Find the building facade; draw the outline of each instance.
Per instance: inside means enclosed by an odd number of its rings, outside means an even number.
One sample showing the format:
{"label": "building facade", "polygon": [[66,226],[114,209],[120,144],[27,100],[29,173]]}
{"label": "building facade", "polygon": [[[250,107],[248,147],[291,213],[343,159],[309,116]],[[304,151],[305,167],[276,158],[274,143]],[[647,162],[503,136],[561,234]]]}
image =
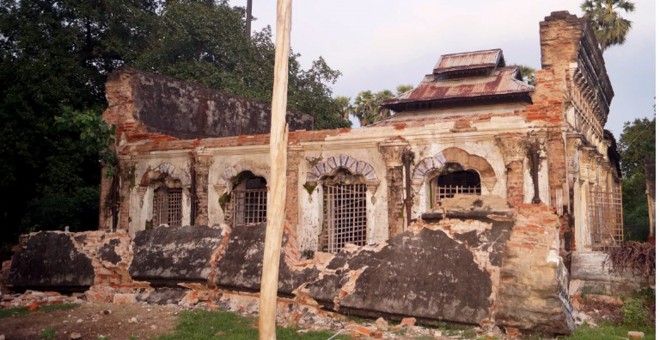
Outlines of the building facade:
{"label": "building facade", "polygon": [[[586,22],[566,12],[554,12],[540,24],[542,68],[536,71],[535,87],[523,81],[519,68],[507,66],[500,49],[443,55],[430,73],[410,92],[383,105],[397,114],[366,128],[311,131],[311,118],[305,114],[289,113],[286,226],[291,257],[312,257],[315,251],[336,252],[349,242],[358,246],[381,242],[405,230],[410,221],[443,213],[442,199],[459,194],[500,196],[512,206],[531,203],[552,206],[562,221],[561,240],[563,250],[597,250],[617,245],[622,241],[620,176],[614,138],[604,128],[613,94],[600,50]],[[267,203],[268,157],[268,107],[182,82],[134,70],[122,70],[110,77],[107,87],[109,106],[103,118],[116,127],[118,166],[117,177],[102,181],[101,229],[125,229],[132,233],[160,225],[239,225],[264,222]]]}

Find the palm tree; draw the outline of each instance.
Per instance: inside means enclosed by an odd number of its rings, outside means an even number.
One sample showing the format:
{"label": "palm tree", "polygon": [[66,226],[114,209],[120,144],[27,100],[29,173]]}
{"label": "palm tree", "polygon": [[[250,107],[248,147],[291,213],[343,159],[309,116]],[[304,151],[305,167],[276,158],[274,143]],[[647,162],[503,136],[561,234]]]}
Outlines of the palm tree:
{"label": "palm tree", "polygon": [[339,113],[342,119],[347,120],[349,119],[349,114],[353,111],[353,107],[351,103],[351,97],[339,96],[334,99],[334,100],[338,107],[339,111]]}
{"label": "palm tree", "polygon": [[613,45],[624,44],[626,36],[632,25],[631,21],[623,18],[617,10],[622,10],[626,12],[631,12],[635,10],[635,6],[633,2],[626,0],[586,0],[582,3],[581,7],[589,21],[602,51]]}
{"label": "palm tree", "polygon": [[387,118],[390,113],[388,109],[381,107],[381,105],[384,100],[394,98],[394,96],[392,92],[388,90],[384,90],[373,94],[371,91],[361,91],[356,97],[354,101],[354,105],[351,109],[351,114],[355,116],[360,122],[361,126],[366,126]]}

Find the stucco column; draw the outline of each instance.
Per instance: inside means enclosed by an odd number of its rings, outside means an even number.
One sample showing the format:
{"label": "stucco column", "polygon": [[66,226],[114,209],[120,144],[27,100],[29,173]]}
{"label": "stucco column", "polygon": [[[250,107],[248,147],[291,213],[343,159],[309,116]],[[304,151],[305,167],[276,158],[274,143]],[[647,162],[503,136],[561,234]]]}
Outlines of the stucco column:
{"label": "stucco column", "polygon": [[386,168],[387,195],[388,217],[388,236],[390,238],[404,231],[405,223],[403,216],[404,208],[404,180],[403,165],[401,156],[404,149],[408,144],[400,141],[396,141],[392,142],[388,141],[379,144],[379,150],[383,158]]}
{"label": "stucco column", "polygon": [[209,219],[208,208],[209,206],[208,198],[209,188],[209,169],[213,162],[212,154],[207,153],[203,150],[195,150],[192,155],[194,162],[193,161],[195,180],[195,217],[194,224],[199,225],[209,225]]}
{"label": "stucco column", "polygon": [[507,201],[510,205],[514,206],[522,204],[524,199],[524,183],[523,164],[525,153],[523,146],[523,134],[503,134],[495,137],[507,170],[507,180],[506,184],[507,188]]}
{"label": "stucco column", "polygon": [[112,178],[109,178],[105,175],[107,170],[107,166],[103,165],[101,169],[101,181],[100,185],[99,206],[99,230],[112,231],[113,218],[112,213],[113,210],[112,205],[114,204],[112,194],[112,185],[114,180],[118,180],[117,179],[115,174]]}
{"label": "stucco column", "polygon": [[290,147],[287,153],[286,182],[286,197],[287,203],[285,207],[285,220],[284,232],[286,235],[286,244],[284,249],[286,258],[296,260],[300,259],[300,250],[298,244],[298,235],[297,235],[299,220],[299,171],[301,160],[303,156],[301,147]]}
{"label": "stucco column", "polygon": [[131,220],[130,215],[130,207],[131,199],[130,201],[131,186],[135,184],[136,179],[128,176],[135,176],[135,174],[128,170],[135,166],[129,160],[123,159],[119,159],[120,182],[119,187],[119,208],[117,230],[129,230],[129,224]]}

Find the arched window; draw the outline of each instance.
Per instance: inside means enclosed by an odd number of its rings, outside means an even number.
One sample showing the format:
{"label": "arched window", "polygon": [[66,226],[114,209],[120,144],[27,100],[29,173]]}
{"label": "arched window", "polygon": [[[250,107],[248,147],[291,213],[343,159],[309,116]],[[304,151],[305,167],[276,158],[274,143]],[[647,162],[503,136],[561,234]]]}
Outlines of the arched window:
{"label": "arched window", "polygon": [[360,175],[354,175],[344,169],[339,169],[334,175],[326,177],[322,180],[323,190],[323,222],[319,245],[321,251],[335,253],[341,250],[346,243],[362,246],[366,245],[367,220],[366,201],[366,186],[364,176]]}
{"label": "arched window", "polygon": [[464,170],[460,164],[454,163],[447,163],[441,173],[437,176],[431,179],[430,183],[431,195],[431,208],[437,208],[441,206],[443,199],[453,197],[457,194],[481,195],[481,182],[479,174],[473,170]]}
{"label": "arched window", "polygon": [[233,188],[234,214],[234,226],[253,224],[266,222],[267,204],[267,181],[262,177],[258,177],[248,171],[239,174],[237,185]]}
{"label": "arched window", "polygon": [[163,180],[160,180],[152,184],[154,189],[153,196],[153,212],[152,216],[153,225],[156,226],[166,224],[172,227],[177,227],[182,225],[182,186],[180,180],[174,180],[169,177]]}

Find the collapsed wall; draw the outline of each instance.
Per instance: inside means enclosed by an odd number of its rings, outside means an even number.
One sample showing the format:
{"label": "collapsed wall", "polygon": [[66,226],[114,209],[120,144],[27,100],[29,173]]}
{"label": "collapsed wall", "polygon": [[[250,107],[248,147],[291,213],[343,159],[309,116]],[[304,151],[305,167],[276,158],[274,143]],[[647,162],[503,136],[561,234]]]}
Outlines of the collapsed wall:
{"label": "collapsed wall", "polygon": [[[106,93],[110,106],[104,116],[107,122],[116,126],[119,132],[126,132],[144,137],[146,133],[163,134],[177,138],[207,138],[269,133],[270,129],[270,115],[271,108],[269,104],[243,98],[205,87],[201,85],[130,68],[124,67],[109,74]],[[291,130],[312,130],[314,125],[313,117],[307,114],[296,112],[286,112],[286,121]]]}
{"label": "collapsed wall", "polygon": [[[315,258],[294,263],[280,262],[279,296],[331,311],[369,317],[383,316],[393,318],[412,316],[427,322],[440,320],[479,325],[491,324],[528,330],[567,334],[573,329],[570,305],[564,298],[567,283],[563,276],[565,269],[558,254],[558,219],[549,208],[540,205],[516,211],[510,210],[488,211],[489,198],[481,196],[470,203],[472,208],[454,217],[448,215],[438,221],[418,221],[403,232],[382,243],[360,247],[350,246],[336,254],[316,253]],[[265,225],[253,225],[234,229],[225,225],[217,227],[198,226],[172,227],[163,226],[141,231],[131,240],[126,232],[106,233],[98,231],[81,233],[43,232],[31,234],[14,257],[7,281],[14,290],[31,289],[65,290],[73,287],[84,290],[89,300],[121,303],[136,301],[169,303],[178,302],[202,291],[207,295],[221,296],[226,292],[255,292],[259,290],[265,233]],[[46,263],[58,262],[58,266],[34,267],[40,261]],[[41,251],[46,244],[49,251]]]}

